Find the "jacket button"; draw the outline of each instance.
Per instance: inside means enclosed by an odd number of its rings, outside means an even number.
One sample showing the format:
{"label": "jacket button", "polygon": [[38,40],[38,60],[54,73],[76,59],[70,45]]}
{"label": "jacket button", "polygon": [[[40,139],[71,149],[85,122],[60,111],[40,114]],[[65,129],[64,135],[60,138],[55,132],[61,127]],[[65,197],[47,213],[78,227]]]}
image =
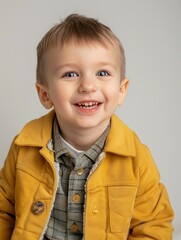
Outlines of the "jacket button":
{"label": "jacket button", "polygon": [[93,211],[93,215],[95,215],[99,214],[99,210],[98,209],[94,209]]}
{"label": "jacket button", "polygon": [[32,206],[32,210],[33,214],[38,215],[42,214],[44,212],[45,208],[44,204],[40,201],[35,201],[37,202],[34,202]]}

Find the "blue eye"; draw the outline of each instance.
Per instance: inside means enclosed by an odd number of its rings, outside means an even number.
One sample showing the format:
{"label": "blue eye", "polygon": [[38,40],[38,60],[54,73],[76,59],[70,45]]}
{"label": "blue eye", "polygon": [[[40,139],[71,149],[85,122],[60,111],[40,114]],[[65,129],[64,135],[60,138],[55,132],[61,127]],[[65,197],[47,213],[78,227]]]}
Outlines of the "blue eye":
{"label": "blue eye", "polygon": [[100,71],[98,72],[98,76],[104,77],[102,76],[108,76],[110,74],[106,71]]}
{"label": "blue eye", "polygon": [[68,72],[63,76],[65,77],[69,77],[69,78],[73,77],[77,77],[79,75],[77,73],[73,72]]}

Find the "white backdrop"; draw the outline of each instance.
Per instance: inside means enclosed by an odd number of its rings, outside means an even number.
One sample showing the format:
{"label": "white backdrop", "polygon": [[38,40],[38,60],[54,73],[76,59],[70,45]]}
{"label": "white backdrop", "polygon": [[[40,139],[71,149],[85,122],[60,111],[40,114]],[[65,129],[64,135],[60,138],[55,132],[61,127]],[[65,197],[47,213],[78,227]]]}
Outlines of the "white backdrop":
{"label": "white backdrop", "polygon": [[179,186],[181,182],[181,176],[180,172],[181,166],[181,105],[181,0],[139,0],[135,1],[131,0],[93,0],[89,1],[83,0],[37,0],[0,0],[0,112],[0,167],[2,166],[11,142],[13,138],[27,121],[36,118],[45,113],[38,100],[35,88],[36,46],[46,31],[61,19],[71,13],[78,13],[97,18],[112,28],[122,42],[125,49],[127,62],[127,76],[130,80],[130,86],[128,95],[125,104],[116,112],[131,128],[135,130],[143,142],[147,144],[150,148],[153,156],[161,174],[161,180],[166,185],[176,215],[174,223],[175,230],[174,239],[181,240],[181,191]]}

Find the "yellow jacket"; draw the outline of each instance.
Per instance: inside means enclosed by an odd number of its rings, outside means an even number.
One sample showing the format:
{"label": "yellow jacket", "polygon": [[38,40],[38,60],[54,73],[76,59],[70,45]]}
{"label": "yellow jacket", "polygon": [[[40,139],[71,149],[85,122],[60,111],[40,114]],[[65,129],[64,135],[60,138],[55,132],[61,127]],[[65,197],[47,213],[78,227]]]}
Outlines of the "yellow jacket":
{"label": "yellow jacket", "polygon": [[[135,134],[114,115],[111,120],[111,129],[107,139],[104,151],[96,165],[93,168],[88,178],[86,185],[85,210],[84,217],[84,240],[121,240],[150,239],[165,240],[172,239],[172,227],[171,222],[173,218],[173,213],[165,188],[159,181],[159,174],[147,147],[140,142]],[[0,173],[0,240],[35,240],[42,239],[52,209],[57,187],[57,173],[54,161],[54,155],[51,149],[49,142],[51,138],[52,122],[54,117],[54,112],[51,112],[45,116],[26,125],[18,136],[13,142],[3,168]]]}

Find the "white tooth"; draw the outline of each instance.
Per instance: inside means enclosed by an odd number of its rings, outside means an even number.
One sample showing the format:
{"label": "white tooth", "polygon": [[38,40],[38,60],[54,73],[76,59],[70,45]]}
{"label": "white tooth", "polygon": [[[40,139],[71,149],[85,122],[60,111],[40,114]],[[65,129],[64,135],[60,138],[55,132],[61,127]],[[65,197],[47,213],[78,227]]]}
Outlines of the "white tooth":
{"label": "white tooth", "polygon": [[86,103],[83,105],[87,106],[90,104]]}
{"label": "white tooth", "polygon": [[89,106],[92,106],[94,104],[91,102],[89,102]]}

